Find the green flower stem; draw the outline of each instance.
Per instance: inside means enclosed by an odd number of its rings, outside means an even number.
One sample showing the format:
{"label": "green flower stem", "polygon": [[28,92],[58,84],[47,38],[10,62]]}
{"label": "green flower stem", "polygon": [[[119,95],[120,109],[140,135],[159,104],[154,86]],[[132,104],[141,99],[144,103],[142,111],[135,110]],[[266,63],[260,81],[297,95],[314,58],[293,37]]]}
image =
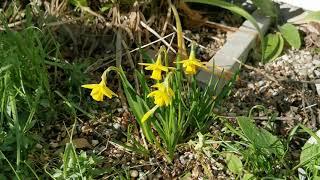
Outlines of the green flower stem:
{"label": "green flower stem", "polygon": [[[119,75],[121,79],[122,84],[124,88],[124,92],[127,98],[127,100],[132,111],[135,116],[137,121],[142,129],[142,131],[148,141],[148,142],[152,143],[155,141],[155,137],[152,131],[151,127],[150,122],[148,122],[142,123],[141,120],[145,112],[144,111],[142,108],[143,108],[143,104],[137,104],[139,103],[137,97],[133,97],[138,95],[136,94],[132,94],[133,92],[136,93],[132,86],[131,85],[128,81],[122,69],[117,67],[111,66],[104,71],[101,78],[106,79],[107,76],[110,71],[116,71]],[[136,102],[133,101],[138,101]]]}

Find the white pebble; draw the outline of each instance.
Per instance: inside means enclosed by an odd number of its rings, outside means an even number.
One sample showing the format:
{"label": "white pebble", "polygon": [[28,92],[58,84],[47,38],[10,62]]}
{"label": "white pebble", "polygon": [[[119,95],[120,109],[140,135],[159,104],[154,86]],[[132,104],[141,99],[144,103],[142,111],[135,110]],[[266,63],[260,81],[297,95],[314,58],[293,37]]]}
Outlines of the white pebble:
{"label": "white pebble", "polygon": [[139,176],[139,172],[136,170],[131,170],[130,172],[130,176],[133,178],[137,178]]}
{"label": "white pebble", "polygon": [[114,123],[113,126],[115,129],[119,129],[121,127],[119,123]]}

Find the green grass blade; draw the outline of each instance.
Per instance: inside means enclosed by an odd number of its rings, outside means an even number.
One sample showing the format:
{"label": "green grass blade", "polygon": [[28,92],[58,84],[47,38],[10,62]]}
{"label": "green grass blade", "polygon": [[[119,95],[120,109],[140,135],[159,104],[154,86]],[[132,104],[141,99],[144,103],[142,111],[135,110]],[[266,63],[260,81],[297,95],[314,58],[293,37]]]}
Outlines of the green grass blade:
{"label": "green grass blade", "polygon": [[20,177],[10,162],[7,158],[0,149],[0,156],[2,156],[7,162],[14,173],[17,179],[20,180],[22,179]]}

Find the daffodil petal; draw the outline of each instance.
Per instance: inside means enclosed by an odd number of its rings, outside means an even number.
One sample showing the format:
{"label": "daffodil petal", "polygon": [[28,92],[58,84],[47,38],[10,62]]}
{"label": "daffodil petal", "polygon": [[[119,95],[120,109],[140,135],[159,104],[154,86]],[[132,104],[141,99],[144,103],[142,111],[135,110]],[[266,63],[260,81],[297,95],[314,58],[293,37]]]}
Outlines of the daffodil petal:
{"label": "daffodil petal", "polygon": [[162,71],[168,72],[169,68],[165,66],[161,66],[158,68]]}
{"label": "daffodil petal", "polygon": [[93,89],[99,86],[99,84],[84,84],[86,85],[82,85],[81,87],[89,89]]}
{"label": "daffodil petal", "polygon": [[155,95],[157,93],[154,91],[150,93],[146,96],[148,97],[151,97]]}
{"label": "daffodil petal", "polygon": [[200,67],[204,67],[203,63],[202,63],[199,61],[192,61],[193,64]]}
{"label": "daffodil petal", "polygon": [[144,68],[147,70],[154,70],[155,68],[156,67],[152,64],[153,65],[150,65]]}
{"label": "daffodil petal", "polygon": [[137,63],[140,65],[149,66],[154,64],[148,63]]}
{"label": "daffodil petal", "polygon": [[112,98],[112,94],[113,95],[117,96],[114,92],[107,87],[105,86],[106,87],[102,87],[102,91],[104,95],[111,99]]}

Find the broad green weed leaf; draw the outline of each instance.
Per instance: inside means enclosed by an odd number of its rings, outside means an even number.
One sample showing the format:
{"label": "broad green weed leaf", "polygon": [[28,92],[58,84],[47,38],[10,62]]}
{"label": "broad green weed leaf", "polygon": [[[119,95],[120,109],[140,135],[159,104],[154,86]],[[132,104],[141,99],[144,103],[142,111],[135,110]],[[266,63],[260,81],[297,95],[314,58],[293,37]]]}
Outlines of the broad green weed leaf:
{"label": "broad green weed leaf", "polygon": [[296,49],[299,49],[301,46],[301,41],[299,32],[297,28],[293,25],[289,23],[287,23],[278,28],[283,36],[290,45]]}
{"label": "broad green weed leaf", "polygon": [[73,5],[77,7],[87,7],[88,5],[88,4],[87,0],[69,0],[69,2]]}
{"label": "broad green weed leaf", "polygon": [[264,54],[264,58],[265,62],[272,61],[278,57],[281,53],[283,49],[284,43],[284,41],[280,33],[275,33],[277,34],[268,34],[265,38],[265,42],[266,42],[264,50],[265,50]]}
{"label": "broad green weed leaf", "polygon": [[238,123],[240,127],[244,134],[253,145],[255,147],[259,149],[263,148],[276,155],[281,156],[284,154],[284,147],[277,137],[272,135],[271,133],[264,129],[256,127],[252,121],[252,119],[248,117],[244,117],[242,116],[237,118]]}
{"label": "broad green weed leaf", "polygon": [[226,156],[226,160],[228,168],[231,172],[235,174],[239,174],[241,173],[243,169],[243,165],[239,157],[236,155],[232,153],[228,153]]}
{"label": "broad green weed leaf", "polygon": [[279,36],[279,42],[278,46],[277,51],[275,54],[274,59],[271,60],[273,60],[280,56],[283,50],[284,44],[284,40],[281,34],[279,33],[276,34]]}
{"label": "broad green weed leaf", "polygon": [[111,8],[112,8],[113,4],[111,3],[107,3],[103,5],[102,6],[100,9],[101,12],[105,12]]}
{"label": "broad green weed leaf", "polygon": [[[314,164],[320,160],[320,145],[318,144],[312,144],[307,142],[302,148],[302,151],[300,155],[300,163],[304,164],[307,167],[312,168]],[[313,156],[317,155],[318,153],[318,156],[316,157]],[[315,158],[312,158],[313,157]]]}
{"label": "broad green weed leaf", "polygon": [[264,50],[265,50],[264,56],[264,60],[268,60],[267,61],[271,60],[274,56],[275,52],[276,53],[279,42],[279,40],[280,40],[278,35],[274,34],[268,34],[265,38],[266,46]]}
{"label": "broad green weed leaf", "polygon": [[270,0],[252,0],[252,1],[266,16],[275,17],[278,15],[277,12],[277,11],[272,1]]}
{"label": "broad green weed leaf", "polygon": [[256,179],[253,174],[247,173],[243,175],[245,176],[242,177],[242,180],[256,180]]}

